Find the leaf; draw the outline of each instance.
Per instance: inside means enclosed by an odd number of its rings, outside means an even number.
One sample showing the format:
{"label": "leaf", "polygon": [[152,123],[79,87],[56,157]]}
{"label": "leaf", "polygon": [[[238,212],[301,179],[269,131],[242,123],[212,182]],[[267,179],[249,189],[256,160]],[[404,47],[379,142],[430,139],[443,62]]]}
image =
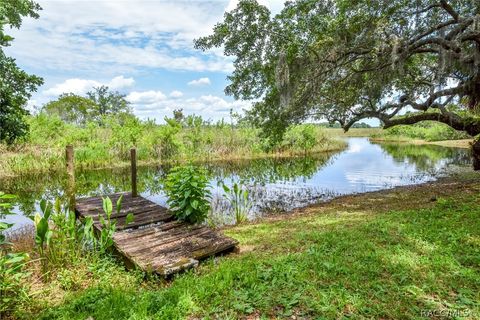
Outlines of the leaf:
{"label": "leaf", "polygon": [[113,207],[111,199],[108,197],[104,198],[103,199],[103,209],[107,216],[108,217],[110,217],[111,213],[112,213]]}
{"label": "leaf", "polygon": [[191,203],[191,207],[196,210],[198,209],[198,200],[193,200]]}
{"label": "leaf", "polygon": [[128,215],[126,217],[125,224],[127,225],[134,222],[134,214],[132,213],[128,213]]}
{"label": "leaf", "polygon": [[230,193],[230,188],[228,188],[228,186],[224,184],[222,185],[223,187],[223,189],[225,193]]}
{"label": "leaf", "polygon": [[40,208],[43,214],[46,211],[47,201],[44,199],[43,198],[40,202]]}
{"label": "leaf", "polygon": [[8,229],[14,225],[12,223],[0,222],[0,231],[4,231],[4,230]]}
{"label": "leaf", "polygon": [[117,214],[119,214],[121,209],[123,199],[123,195],[121,195],[117,201],[116,206],[116,210]]}

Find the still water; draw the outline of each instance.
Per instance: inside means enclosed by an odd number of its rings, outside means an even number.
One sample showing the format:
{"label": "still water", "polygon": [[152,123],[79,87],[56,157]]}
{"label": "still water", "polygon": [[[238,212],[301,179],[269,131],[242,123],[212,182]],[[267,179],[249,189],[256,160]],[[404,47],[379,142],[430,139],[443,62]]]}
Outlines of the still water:
{"label": "still water", "polygon": [[[470,166],[469,150],[428,145],[416,145],[384,143],[380,144],[372,143],[366,138],[348,138],[348,148],[341,152],[318,154],[304,157],[270,158],[250,160],[213,162],[201,164],[210,173],[213,198],[211,219],[218,224],[234,222],[228,202],[224,201],[222,188],[218,186],[220,181],[228,185],[236,181],[249,190],[249,197],[252,205],[248,218],[253,219],[269,212],[287,211],[313,203],[327,200],[340,195],[372,191],[404,185],[416,184],[434,180],[443,174],[453,166]],[[0,190],[17,195],[15,202],[14,215],[0,215],[0,220],[16,223],[15,227],[31,222],[26,216],[34,213],[38,208],[39,199],[65,198],[66,174],[43,174],[41,175],[30,175],[0,180]],[[77,197],[100,195],[130,190],[129,169],[86,170],[76,173]],[[158,167],[141,167],[138,171],[138,188],[142,195],[161,205],[167,205],[161,184],[170,167],[160,166]]]}

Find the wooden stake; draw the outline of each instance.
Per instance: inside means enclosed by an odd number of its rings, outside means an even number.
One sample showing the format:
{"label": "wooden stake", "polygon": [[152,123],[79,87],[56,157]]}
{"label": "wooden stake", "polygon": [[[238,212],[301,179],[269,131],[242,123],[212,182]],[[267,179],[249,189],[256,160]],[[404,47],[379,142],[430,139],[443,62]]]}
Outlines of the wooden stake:
{"label": "wooden stake", "polygon": [[133,147],[130,151],[131,159],[131,173],[132,193],[132,197],[136,197],[138,196],[137,191],[137,176],[136,157],[136,149],[134,148]]}
{"label": "wooden stake", "polygon": [[70,212],[75,212],[75,179],[74,156],[74,150],[72,145],[68,145],[66,148],[66,162],[68,179],[67,184],[67,195],[69,199],[69,206]]}

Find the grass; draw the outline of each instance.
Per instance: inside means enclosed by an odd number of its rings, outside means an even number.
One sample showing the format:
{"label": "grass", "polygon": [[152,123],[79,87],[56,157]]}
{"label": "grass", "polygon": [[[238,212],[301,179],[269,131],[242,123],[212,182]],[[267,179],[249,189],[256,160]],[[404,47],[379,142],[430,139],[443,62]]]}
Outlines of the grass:
{"label": "grass", "polygon": [[[90,123],[82,127],[66,123],[54,117],[48,117],[42,114],[29,118],[31,131],[28,139],[24,142],[11,147],[0,144],[0,176],[16,176],[27,173],[40,173],[61,170],[65,167],[65,146],[69,144],[74,145],[76,168],[102,168],[125,167],[129,165],[129,149],[135,145],[139,165],[155,165],[176,162],[224,160],[299,155],[305,154],[305,150],[299,148],[300,143],[290,144],[283,142],[273,150],[267,149],[267,141],[259,137],[259,130],[248,127],[233,128],[223,123],[217,124],[205,123],[191,127],[172,122],[168,124],[161,125],[133,118],[125,123],[120,124],[118,119],[112,118],[101,126],[95,123]],[[342,150],[346,146],[345,142],[330,136],[320,126],[313,129],[314,145],[307,151],[310,153]]]}
{"label": "grass", "polygon": [[380,128],[353,128],[349,129],[346,133],[344,130],[340,128],[326,128],[325,131],[331,135],[335,137],[369,137],[373,135],[377,134],[383,130]]}
{"label": "grass", "polygon": [[[457,131],[445,124],[429,121],[425,121],[414,125],[395,126],[372,135],[372,140],[377,141],[407,142],[422,143],[431,143],[455,140],[456,141],[461,141],[465,139],[472,139],[466,133]],[[462,145],[463,144],[457,143],[452,146]]]}
{"label": "grass", "polygon": [[228,228],[224,232],[240,241],[240,253],[203,262],[198,269],[179,275],[169,282],[149,278],[143,279],[138,273],[125,272],[121,266],[110,261],[90,262],[86,260],[67,270],[56,270],[51,282],[35,286],[35,299],[18,308],[17,315],[22,318],[41,319],[186,319],[262,319],[281,318],[328,319],[336,318],[409,319],[428,318],[426,312],[447,312],[460,311],[469,319],[478,319],[480,315],[480,186],[478,174],[467,174],[430,184],[339,198],[328,203],[309,207],[287,215],[278,215],[259,222]]}

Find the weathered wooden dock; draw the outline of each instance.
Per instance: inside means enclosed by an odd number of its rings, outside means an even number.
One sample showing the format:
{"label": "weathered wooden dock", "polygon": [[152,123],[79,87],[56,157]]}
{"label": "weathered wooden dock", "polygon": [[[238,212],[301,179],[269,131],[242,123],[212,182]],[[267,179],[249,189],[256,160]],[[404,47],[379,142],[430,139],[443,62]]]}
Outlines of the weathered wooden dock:
{"label": "weathered wooden dock", "polygon": [[[215,255],[233,250],[239,242],[203,225],[192,225],[176,220],[172,214],[165,208],[151,201],[140,196],[132,196],[132,193],[118,193],[108,195],[114,204],[122,194],[123,196],[122,207],[119,213],[114,212],[111,218],[116,220],[117,227],[113,237],[115,249],[132,264],[146,271],[156,272],[161,275],[167,276],[176,272],[198,265],[199,260]],[[103,214],[101,197],[76,199],[75,208],[77,216],[81,219],[89,216],[93,217],[95,229],[100,230],[99,216]],[[126,225],[126,217],[131,212],[134,216],[133,222]]]}

